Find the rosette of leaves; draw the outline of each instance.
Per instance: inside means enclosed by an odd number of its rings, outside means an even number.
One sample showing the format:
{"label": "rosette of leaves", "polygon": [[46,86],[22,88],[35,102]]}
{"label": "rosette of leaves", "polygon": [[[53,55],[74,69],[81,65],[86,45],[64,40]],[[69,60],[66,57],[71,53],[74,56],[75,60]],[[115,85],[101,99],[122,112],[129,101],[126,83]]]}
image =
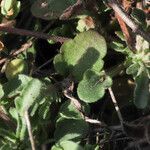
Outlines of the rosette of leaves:
{"label": "rosette of leaves", "polygon": [[58,0],[36,0],[33,4],[31,8],[31,11],[34,16],[40,18],[47,20],[55,19],[59,18],[66,9],[70,6],[75,4],[76,2],[76,0],[60,0],[62,1]]}
{"label": "rosette of leaves", "polygon": [[60,52],[54,59],[54,66],[58,73],[59,73],[62,75],[67,75],[71,74],[77,81],[80,81],[82,78],[85,71],[89,69],[94,69],[94,70],[99,72],[103,67],[103,58],[106,54],[107,48],[105,39],[100,34],[95,31],[89,30],[90,31],[83,32],[77,35],[73,40],[69,40],[64,43],[61,47]]}
{"label": "rosette of leaves", "polygon": [[85,102],[90,103],[95,102],[104,96],[105,92],[105,89],[109,88],[112,84],[112,81],[110,77],[105,75],[105,73],[103,72],[99,72],[101,73],[91,70],[87,70],[84,74],[83,80],[80,81],[78,85],[77,92],[80,99]]}
{"label": "rosette of leaves", "polygon": [[[149,88],[150,82],[149,83],[150,77],[150,63],[149,65],[150,57],[150,53],[149,49],[148,49],[140,48],[135,54],[131,52],[129,53],[128,54],[125,64],[127,68],[126,71],[126,73],[132,75],[135,81],[135,85],[134,96],[134,103],[138,108],[143,109],[147,107],[150,103],[149,104],[150,94]],[[147,42],[143,41],[142,47],[146,47],[144,45],[145,42],[147,48],[148,48]],[[141,48],[141,45],[140,46]]]}
{"label": "rosette of leaves", "polygon": [[[150,81],[150,46],[149,42],[145,41],[141,36],[137,35],[136,38],[136,43],[135,47],[136,49],[136,53],[134,53],[127,47],[125,47],[124,42],[124,38],[121,33],[122,32],[116,32],[117,36],[121,39],[122,42],[113,42],[110,46],[118,52],[120,52],[126,55],[126,57],[125,66],[127,67],[126,72],[127,74],[132,75],[135,81],[134,99],[134,103],[138,108],[143,109],[147,107],[150,103],[149,102],[150,96],[150,92],[149,88],[150,84],[149,79]],[[142,10],[134,9],[132,13],[132,15],[137,22],[142,26],[146,28],[146,24],[145,17]]]}

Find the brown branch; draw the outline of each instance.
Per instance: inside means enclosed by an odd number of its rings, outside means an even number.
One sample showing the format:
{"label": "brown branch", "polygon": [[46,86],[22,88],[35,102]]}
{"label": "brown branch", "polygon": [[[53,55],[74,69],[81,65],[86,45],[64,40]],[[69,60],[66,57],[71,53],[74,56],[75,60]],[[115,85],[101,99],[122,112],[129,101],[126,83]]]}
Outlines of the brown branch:
{"label": "brown branch", "polygon": [[52,40],[56,42],[58,42],[62,43],[69,39],[69,38],[62,37],[58,36],[53,36],[39,32],[26,30],[24,29],[14,28],[1,25],[0,26],[0,31],[8,32],[8,33],[20,35],[24,36],[28,36],[42,39],[46,39],[47,41],[47,39]]}
{"label": "brown branch", "polygon": [[[4,63],[10,59],[11,58],[16,56],[25,51],[32,46],[33,42],[34,41],[38,38],[33,37],[31,38],[25,43],[21,46],[22,47],[16,50],[13,50],[7,58],[4,58],[0,59],[0,65]],[[9,27],[13,25],[12,23],[15,23],[11,21],[8,22],[4,23],[1,23],[0,26],[2,26]],[[46,31],[52,24],[54,22],[50,23],[42,30],[42,33]]]}
{"label": "brown branch", "polygon": [[32,42],[30,41],[28,41],[28,42],[22,45],[21,48],[16,50],[17,51],[12,51],[9,56],[10,57],[0,59],[0,65],[4,63],[11,58],[14,57],[28,49],[28,48],[32,46]]}
{"label": "brown branch", "polygon": [[128,14],[127,14],[116,0],[108,0],[109,4],[109,5],[119,16],[120,17],[121,17],[124,22],[131,28],[134,33],[138,34],[142,37],[147,41],[150,42],[150,34],[148,33],[147,33],[134,22],[133,19],[128,16]]}
{"label": "brown branch", "polygon": [[[129,28],[120,16],[115,12],[115,16],[117,19],[119,23],[121,29],[124,35],[126,42],[130,49],[134,52],[135,48],[135,41],[134,43],[135,40],[133,35],[131,31],[131,29],[129,29]],[[121,1],[124,8],[127,13],[131,7],[131,3],[133,2],[127,0],[123,0]]]}

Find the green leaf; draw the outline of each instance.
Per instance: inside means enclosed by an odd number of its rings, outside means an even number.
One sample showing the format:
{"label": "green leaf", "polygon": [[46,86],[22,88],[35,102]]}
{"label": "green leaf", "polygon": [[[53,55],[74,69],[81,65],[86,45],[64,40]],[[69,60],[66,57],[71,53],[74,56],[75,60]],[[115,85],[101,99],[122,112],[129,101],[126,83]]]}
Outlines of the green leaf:
{"label": "green leaf", "polygon": [[20,74],[21,75],[19,75],[16,77],[8,81],[7,83],[3,84],[4,96],[5,97],[9,98],[12,97],[16,96],[16,95],[20,94],[20,93],[23,89],[28,83],[30,81],[31,81],[32,78],[28,76]]}
{"label": "green leaf", "polygon": [[[74,106],[69,100],[65,102],[61,107],[59,112],[60,116],[65,118],[68,119],[82,119],[81,113],[77,110],[75,106]],[[82,106],[83,113],[84,111],[87,116],[89,113],[89,106],[85,103],[83,103]]]}
{"label": "green leaf", "polygon": [[14,0],[2,0],[1,5],[1,10],[2,16],[3,14],[6,18],[13,19],[17,16],[20,10],[21,5],[20,1]]}
{"label": "green leaf", "polygon": [[59,74],[66,76],[68,73],[69,75],[69,71],[67,67],[67,63],[63,60],[63,58],[61,54],[59,54],[55,56],[54,59],[53,63],[54,63],[55,68]]}
{"label": "green leaf", "polygon": [[113,41],[110,45],[110,47],[116,51],[127,55],[131,55],[132,53],[132,52],[129,48],[124,46],[125,45],[117,41]]}
{"label": "green leaf", "polygon": [[28,70],[28,66],[26,61],[25,60],[16,58],[17,59],[14,59],[7,64],[5,72],[7,79],[9,80],[15,77],[20,74],[27,74]]}
{"label": "green leaf", "polygon": [[104,72],[99,73],[92,70],[89,70],[85,72],[83,80],[79,82],[77,90],[78,95],[81,100],[88,103],[96,102],[97,101],[104,96],[105,92],[105,89],[111,86],[112,85],[112,81],[111,78],[105,75]]}
{"label": "green leaf", "polygon": [[10,130],[10,131],[0,128],[0,136],[7,140],[8,141],[13,142],[11,143],[15,143],[17,139],[16,138],[15,134]]}
{"label": "green leaf", "polygon": [[[35,104],[37,104],[37,109],[39,117],[39,119],[45,119],[50,118],[48,117],[52,114],[49,113],[50,108],[50,104],[51,106],[52,102],[56,102],[59,98],[59,95],[58,95],[56,87],[51,83],[48,81],[49,82],[44,84],[46,85],[43,85],[43,89],[40,95],[40,101],[39,101]],[[32,116],[33,116],[35,112],[34,111],[33,109],[32,111]],[[45,90],[44,88],[45,86]],[[36,109],[35,110],[36,112]]]}
{"label": "green leaf", "polygon": [[44,104],[40,106],[38,110],[38,114],[40,118],[45,119],[49,117],[50,116],[49,112],[50,108],[50,104],[52,103],[47,103],[45,102]]}
{"label": "green leaf", "polygon": [[56,125],[56,129],[54,135],[54,139],[55,137],[56,141],[71,140],[75,141],[79,141],[87,135],[88,131],[88,124],[82,119],[77,119],[79,120],[73,119],[68,119],[60,118],[57,123]]}
{"label": "green leaf", "polygon": [[3,87],[0,83],[0,99],[4,96],[4,92]]}
{"label": "green leaf", "polygon": [[133,74],[131,75],[136,76],[140,67],[141,66],[137,63],[130,65],[126,70],[127,75],[128,74]]}
{"label": "green leaf", "polygon": [[61,149],[66,150],[70,150],[71,147],[71,150],[83,150],[83,148],[78,144],[74,142],[70,141],[63,141],[58,143],[57,143],[53,146],[51,150],[63,150]]}
{"label": "green leaf", "polygon": [[133,8],[131,15],[132,15],[132,16],[138,23],[144,27],[146,27],[146,15],[143,10],[137,8]]}
{"label": "green leaf", "polygon": [[124,35],[123,36],[123,32],[119,31],[116,31],[115,33],[122,41],[126,41]]}
{"label": "green leaf", "polygon": [[11,113],[12,118],[14,118],[16,120],[17,124],[16,132],[16,136],[20,141],[24,140],[25,136],[27,132],[26,122],[25,121],[23,117],[20,117],[18,112],[16,108],[10,108],[9,111],[10,115]]}
{"label": "green leaf", "polygon": [[25,140],[25,138],[27,134],[27,128],[25,119],[22,117],[21,119],[20,117],[20,122],[18,123],[17,121],[17,126],[16,135],[18,135],[18,136],[21,141]]}
{"label": "green leaf", "polygon": [[26,86],[22,91],[19,97],[17,97],[15,101],[16,107],[21,116],[25,114],[23,113],[28,110],[33,103],[37,100],[40,95],[42,87],[42,82],[41,82],[37,79],[32,79]]}
{"label": "green leaf", "polygon": [[59,18],[64,11],[65,10],[70,6],[76,3],[76,0],[60,0],[62,1],[58,0],[36,0],[32,6],[31,9],[32,14],[36,17],[41,18],[47,20],[55,19]]}
{"label": "green leaf", "polygon": [[84,150],[100,150],[100,146],[98,145],[94,145],[86,144],[84,148]]}
{"label": "green leaf", "polygon": [[150,84],[149,79],[146,73],[144,72],[143,71],[140,75],[140,76],[137,77],[135,81],[136,81],[136,86],[134,94],[134,102],[137,107],[143,109],[147,107],[149,103],[150,97],[150,91],[149,87],[150,89]]}
{"label": "green leaf", "polygon": [[10,115],[11,113],[12,118],[14,118],[17,122],[19,119],[19,115],[16,109],[17,108],[12,108],[12,106],[9,110]]}
{"label": "green leaf", "polygon": [[[57,72],[63,75],[69,72],[71,74],[75,77],[76,80],[81,80],[83,76],[83,73],[88,69],[93,69],[97,71],[100,71],[103,67],[103,61],[102,59],[106,54],[107,49],[105,39],[95,31],[89,30],[90,31],[83,32],[79,34],[72,40],[67,41],[62,45],[61,49],[61,53],[57,56],[56,57],[54,61],[54,65]],[[61,68],[65,65],[64,69]],[[60,64],[60,68],[59,66]]]}

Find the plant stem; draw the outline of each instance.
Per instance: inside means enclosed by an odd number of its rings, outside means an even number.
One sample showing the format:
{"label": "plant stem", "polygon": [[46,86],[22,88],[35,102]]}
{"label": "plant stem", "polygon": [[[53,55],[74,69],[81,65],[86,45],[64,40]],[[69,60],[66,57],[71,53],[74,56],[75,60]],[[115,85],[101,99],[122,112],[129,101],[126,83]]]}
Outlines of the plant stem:
{"label": "plant stem", "polygon": [[122,115],[120,110],[116,99],[112,90],[112,88],[108,88],[112,101],[114,105],[116,111],[118,115],[118,119],[119,118],[122,129],[124,132],[123,121]]}
{"label": "plant stem", "polygon": [[9,27],[1,25],[0,26],[0,31],[8,32],[8,33],[20,35],[25,36],[35,37],[37,38],[53,40],[53,41],[62,43],[69,39],[69,38],[62,37],[58,36],[52,36],[41,32],[31,31],[23,29]]}
{"label": "plant stem", "polygon": [[34,137],[33,139],[32,129],[29,117],[28,110],[27,112],[26,110],[24,115],[27,127],[30,141],[32,150],[36,150],[35,146]]}

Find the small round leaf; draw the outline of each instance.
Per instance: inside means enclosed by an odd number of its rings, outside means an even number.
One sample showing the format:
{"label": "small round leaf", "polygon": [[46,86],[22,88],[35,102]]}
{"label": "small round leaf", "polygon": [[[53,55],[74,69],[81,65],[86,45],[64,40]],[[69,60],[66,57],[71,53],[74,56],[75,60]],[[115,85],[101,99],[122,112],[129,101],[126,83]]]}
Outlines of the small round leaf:
{"label": "small round leaf", "polygon": [[20,59],[16,58],[18,59],[13,59],[13,60],[9,62],[6,68],[5,73],[8,80],[9,78],[9,80],[15,77],[20,74],[26,74],[28,71],[28,67],[26,61],[22,59]]}
{"label": "small round leaf", "polygon": [[103,97],[105,93],[105,89],[111,86],[112,85],[112,81],[111,78],[105,75],[104,74],[103,72],[99,73],[96,72],[92,70],[89,70],[85,72],[83,80],[79,82],[78,86],[77,91],[79,98],[85,102],[90,103],[98,101],[99,99]]}

